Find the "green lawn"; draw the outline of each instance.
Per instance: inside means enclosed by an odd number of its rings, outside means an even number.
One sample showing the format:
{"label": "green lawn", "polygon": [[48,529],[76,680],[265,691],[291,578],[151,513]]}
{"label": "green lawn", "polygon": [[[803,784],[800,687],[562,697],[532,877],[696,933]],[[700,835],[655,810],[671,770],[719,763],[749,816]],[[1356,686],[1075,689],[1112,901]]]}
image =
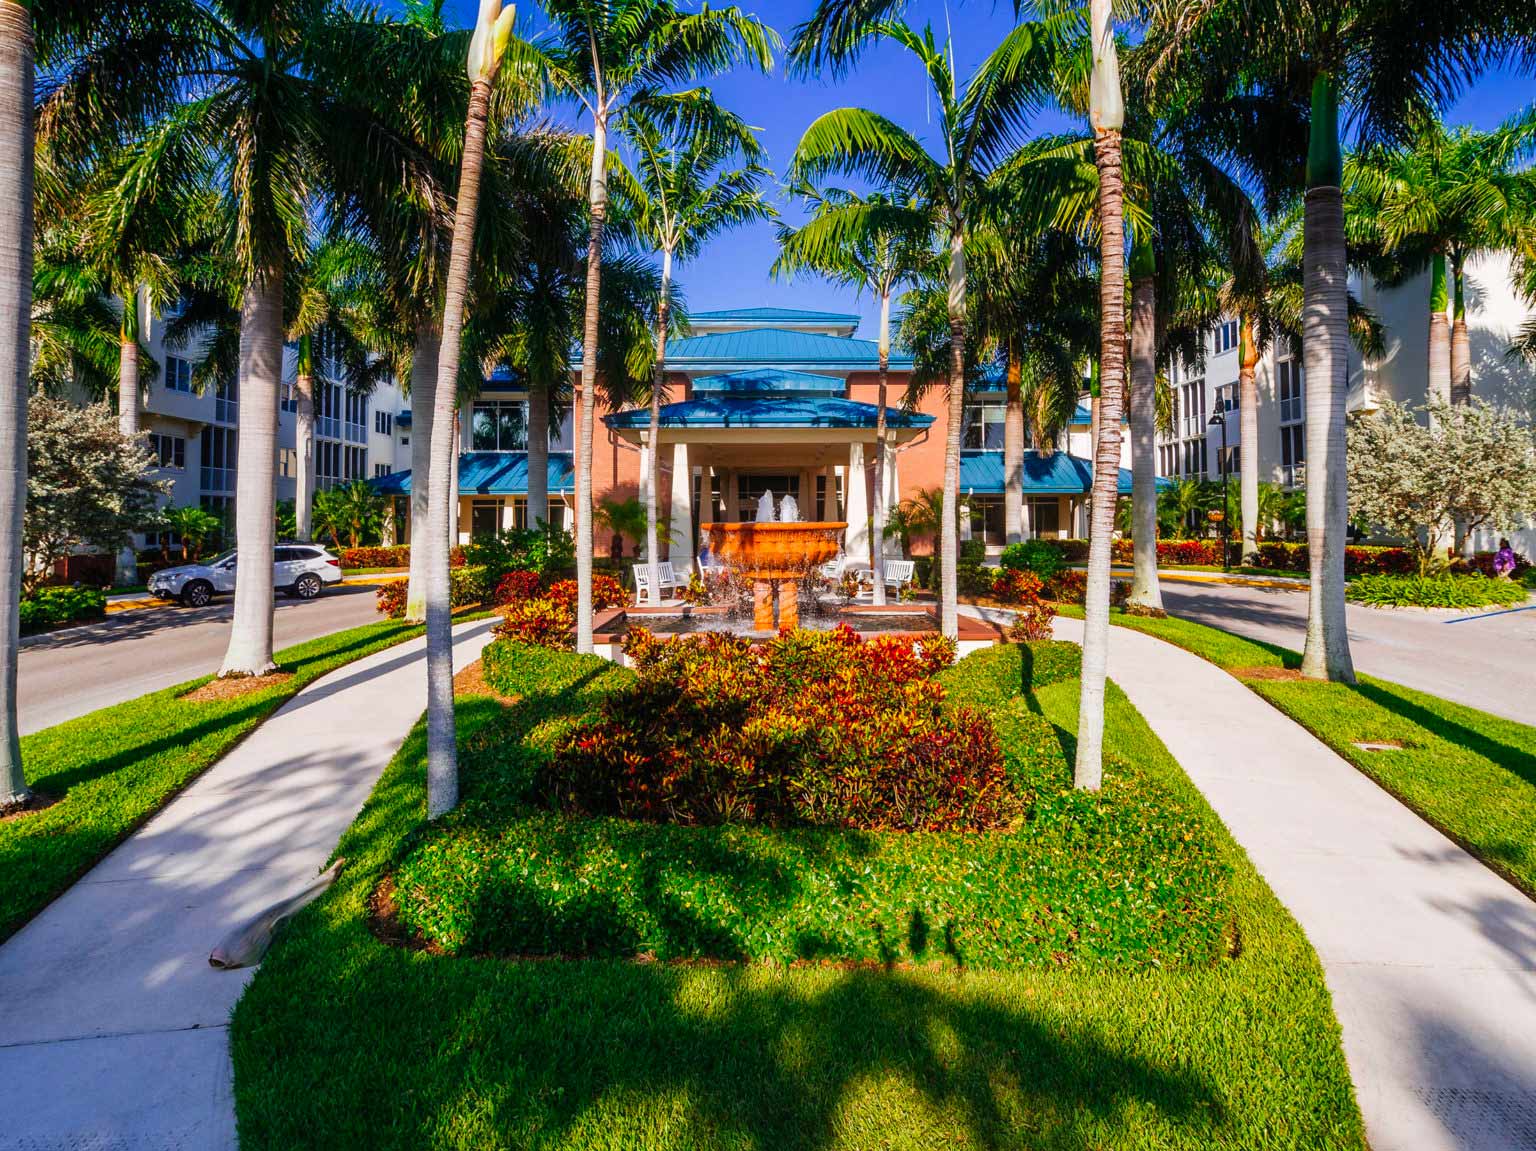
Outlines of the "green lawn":
{"label": "green lawn", "polygon": [[[1040,805],[1061,820],[1057,831],[1019,833],[1076,849],[1076,860],[1020,850],[1008,888],[967,866],[993,849],[952,835],[934,852],[898,835],[789,834],[753,829],[628,828],[644,851],[604,820],[556,833],[516,785],[559,732],[590,712],[624,674],[572,655],[561,668],[528,675],[512,705],[477,697],[459,703],[465,807],[442,827],[424,827],[424,733],[417,727],[336,851],[351,861],[338,884],[279,939],[236,1011],[232,1031],[241,1144],[248,1151],[284,1148],[848,1148],[1364,1148],[1322,971],[1305,938],[1123,695],[1109,692],[1109,788],[1097,804],[1120,813],[1118,845],[1069,796],[1075,679],[1020,692],[1020,668],[978,661],[946,675],[971,701],[1051,720],[1058,777]],[[1079,948],[1045,963],[1027,949],[979,946],[988,916],[1017,942],[1030,936],[1031,885],[1074,865],[1079,888],[1122,894],[1098,912],[1063,903],[1081,934],[1102,920],[1165,927],[1147,876],[1099,869],[1116,851],[1165,842],[1174,857],[1202,856],[1211,874],[1188,882],[1218,902],[1228,944],[1212,954],[1179,953],[1168,966],[1122,962],[1148,942],[1124,937],[1112,954]],[[631,958],[518,960],[388,945],[370,930],[370,900],[382,878],[435,883],[438,900],[475,924],[510,907],[529,924],[633,924],[623,952],[643,951],[651,932],[702,955],[744,955],[753,962],[662,962]],[[829,949],[788,963],[773,931],[790,933],[825,900],[841,910],[818,921]],[[451,847],[455,866],[502,868],[496,880],[453,889],[425,859]],[[885,962],[829,963],[830,958],[865,958],[871,924],[882,924]],[[429,911],[433,888],[410,896]],[[1154,795],[1161,806],[1123,801]]]}
{"label": "green lawn", "polygon": [[[1165,639],[1235,673],[1253,689],[1452,838],[1536,898],[1536,729],[1405,687],[1364,675],[1356,686],[1300,680],[1267,680],[1241,674],[1245,668],[1300,667],[1301,654],[1181,619],[1130,617],[1114,612],[1112,622]],[[1365,750],[1358,743],[1401,743],[1401,749]]]}
{"label": "green lawn", "polygon": [[0,942],[8,937],[285,701],[313,680],[346,663],[420,634],[422,629],[387,620],[339,632],[276,653],[277,662],[294,676],[281,684],[234,699],[212,702],[192,702],[178,698],[213,678],[205,677],[86,715],[22,738],[21,747],[28,784],[36,791],[63,797],[44,811],[0,822]]}

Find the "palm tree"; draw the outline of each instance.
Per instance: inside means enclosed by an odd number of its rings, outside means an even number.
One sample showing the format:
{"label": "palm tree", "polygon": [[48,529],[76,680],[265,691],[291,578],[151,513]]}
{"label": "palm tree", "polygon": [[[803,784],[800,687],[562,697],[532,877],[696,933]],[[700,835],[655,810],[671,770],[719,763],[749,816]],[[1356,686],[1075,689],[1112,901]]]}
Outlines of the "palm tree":
{"label": "palm tree", "polygon": [[544,9],[552,27],[550,48],[542,54],[527,50],[523,57],[541,68],[554,91],[581,104],[593,123],[588,205],[589,218],[576,471],[577,651],[590,652],[593,646],[591,585],[593,544],[592,460],[599,350],[601,280],[608,207],[608,136],[626,110],[650,108],[658,114],[686,118],[692,108],[710,101],[707,93],[666,94],[673,85],[724,72],[743,62],[768,70],[777,38],[771,30],[736,7],[687,11],[671,0],[621,0],[599,5],[587,0],[545,0]]}
{"label": "palm tree", "polygon": [[1094,467],[1090,503],[1088,572],[1084,603],[1084,642],[1074,783],[1077,788],[1098,789],[1102,780],[1102,748],[1109,623],[1111,536],[1117,499],[1125,377],[1125,244],[1121,158],[1121,130],[1125,115],[1109,0],[1090,0],[1090,30],[1093,64],[1090,86],[1090,124],[1094,133],[1094,152],[1098,178],[1098,216],[1101,257],[1101,347],[1099,361],[1099,427],[1094,446]]}
{"label": "palm tree", "polygon": [[445,290],[442,334],[434,399],[430,459],[430,490],[425,539],[420,545],[426,553],[423,571],[426,590],[428,734],[427,805],[429,819],[438,819],[457,805],[458,790],[448,549],[445,545],[449,530],[456,458],[457,405],[461,335],[470,280],[492,90],[511,36],[515,8],[502,9],[500,0],[481,0],[479,19],[468,51],[468,75],[471,83],[459,189]]}
{"label": "palm tree", "polygon": [[645,536],[652,600],[661,602],[658,516],[660,407],[666,390],[665,359],[670,328],[673,268],[696,256],[713,237],[729,229],[772,217],[776,212],[763,196],[762,183],[771,173],[757,161],[762,152],[754,131],[737,116],[706,104],[694,110],[687,125],[671,130],[643,108],[633,108],[620,121],[620,130],[634,152],[633,172],[620,169],[615,174],[626,183],[622,203],[641,239],[661,255],[661,284],[655,324],[655,365],[649,395],[649,423],[646,447],[648,480],[644,497],[647,526]]}
{"label": "palm tree", "polygon": [[[885,546],[886,524],[890,514],[886,477],[888,384],[891,341],[891,305],[894,294],[904,283],[911,282],[930,258],[928,231],[911,232],[913,200],[897,192],[876,192],[864,195],[838,188],[821,189],[806,185],[797,190],[812,218],[798,228],[779,226],[780,254],[773,267],[774,274],[790,276],[807,270],[876,297],[880,305],[874,499],[872,513],[873,559],[878,570]],[[874,580],[874,603],[881,606],[887,601],[884,579]]]}
{"label": "palm tree", "polygon": [[920,33],[895,15],[906,6],[901,0],[822,0],[808,21],[797,29],[790,56],[803,72],[827,64],[834,70],[844,70],[875,41],[890,41],[914,57],[922,68],[938,113],[940,159],[931,154],[913,134],[882,115],[862,108],[842,108],[821,116],[805,132],[789,168],[792,183],[813,185],[834,174],[864,179],[878,187],[899,187],[910,199],[904,207],[887,209],[894,224],[900,218],[902,231],[934,235],[948,257],[948,319],[951,334],[945,462],[945,524],[941,536],[941,628],[947,636],[958,636],[957,586],[959,477],[966,374],[967,324],[967,240],[988,219],[988,177],[1011,153],[1022,125],[1046,97],[1051,69],[1063,42],[1064,20],[1019,24],[959,89],[947,45],[939,45],[930,26]]}
{"label": "palm tree", "polygon": [[[1308,519],[1310,570],[1308,633],[1301,672],[1311,678],[1355,682],[1346,626],[1344,552],[1348,519],[1344,455],[1347,388],[1347,281],[1340,103],[1349,110],[1363,142],[1401,140],[1517,36],[1530,36],[1536,17],[1525,0],[1474,0],[1429,8],[1386,0],[1340,0],[1299,5],[1285,0],[1220,0],[1194,7],[1176,0],[1155,0],[1148,34],[1161,56],[1160,70],[1230,77],[1234,96],[1239,98],[1258,81],[1279,79],[1297,97],[1311,104],[1306,161],[1303,346],[1305,364]],[[1254,132],[1246,142],[1249,153],[1269,152],[1255,164],[1273,170],[1273,139]],[[1234,68],[1233,45],[1245,52],[1245,66]]]}

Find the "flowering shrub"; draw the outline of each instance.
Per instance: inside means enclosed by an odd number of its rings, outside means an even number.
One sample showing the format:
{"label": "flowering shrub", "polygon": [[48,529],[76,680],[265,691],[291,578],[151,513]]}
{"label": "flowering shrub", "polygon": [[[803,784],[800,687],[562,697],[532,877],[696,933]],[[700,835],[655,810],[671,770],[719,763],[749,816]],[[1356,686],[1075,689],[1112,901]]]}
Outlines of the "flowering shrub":
{"label": "flowering shrub", "polygon": [[546,597],[521,599],[511,602],[503,612],[503,622],[494,629],[497,636],[544,647],[567,650],[572,647],[572,634],[575,624],[574,608]]}
{"label": "flowering shrub", "polygon": [[409,580],[402,578],[379,585],[376,591],[376,612],[391,618],[403,618],[407,602]]}
{"label": "flowering shrub", "polygon": [[[599,610],[624,605],[627,596],[619,579],[609,575],[594,573],[592,577],[593,610]],[[578,582],[572,578],[553,583],[546,593],[547,598],[575,612],[578,594]]]}
{"label": "flowering shrub", "polygon": [[[451,569],[449,574],[450,606],[456,608],[485,603],[489,593],[487,573],[483,567],[465,566]],[[380,585],[376,592],[376,611],[391,618],[402,618],[405,613],[408,591],[408,580],[403,578]]]}
{"label": "flowering shrub", "polygon": [[1178,541],[1159,541],[1158,554],[1159,562],[1187,565],[1218,565],[1222,563],[1221,544],[1220,540],[1180,540]]}
{"label": "flowering shrub", "polygon": [[681,824],[757,823],[913,831],[975,831],[1011,825],[1023,809],[1008,779],[996,733],[983,713],[947,707],[935,674],[954,660],[955,644],[936,636],[916,644],[890,636],[865,641],[847,626],[827,633],[792,631],[760,645],[721,632],[663,641],[641,628],[630,631],[624,650],[639,674],[633,685],[608,697],[598,718],[569,732],[545,772],[545,786],[557,806],[574,811]]}
{"label": "flowering shrub", "polygon": [[493,603],[499,607],[536,597],[540,590],[541,578],[537,573],[525,570],[515,570],[504,574],[497,585],[493,597]]}
{"label": "flowering shrub", "polygon": [[681,600],[686,604],[697,606],[707,604],[710,598],[708,590],[702,577],[696,572],[690,574],[689,583],[680,593]]}
{"label": "flowering shrub", "polygon": [[994,594],[1004,602],[1016,605],[1014,622],[1007,631],[1007,637],[1014,643],[1050,639],[1052,635],[1052,622],[1056,614],[1056,606],[1044,598],[1045,586],[1039,577],[1030,572],[1006,571],[999,575]]}
{"label": "flowering shrub", "polygon": [[1346,574],[1351,576],[1381,574],[1406,574],[1418,571],[1418,561],[1408,549],[1393,548],[1346,547]]}
{"label": "flowering shrub", "polygon": [[1047,584],[1046,593],[1049,598],[1059,603],[1082,604],[1085,600],[1087,577],[1086,572],[1074,569],[1065,569],[1060,572]]}
{"label": "flowering shrub", "polygon": [[992,597],[1005,604],[1014,604],[1038,598],[1043,591],[1044,585],[1041,576],[1030,570],[1003,568],[996,571],[991,590]]}
{"label": "flowering shrub", "polygon": [[341,569],[408,567],[410,560],[410,550],[408,546],[398,547],[362,547],[341,549],[339,555]]}

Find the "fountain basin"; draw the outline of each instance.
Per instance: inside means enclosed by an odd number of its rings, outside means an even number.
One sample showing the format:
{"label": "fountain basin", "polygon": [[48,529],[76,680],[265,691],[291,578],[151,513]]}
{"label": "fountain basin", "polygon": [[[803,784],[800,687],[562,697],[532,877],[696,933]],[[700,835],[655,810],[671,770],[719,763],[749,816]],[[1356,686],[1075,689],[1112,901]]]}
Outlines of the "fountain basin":
{"label": "fountain basin", "polygon": [[709,539],[712,554],[738,577],[752,584],[754,608],[754,628],[762,632],[799,626],[798,584],[808,573],[837,556],[846,522],[771,521],[750,523],[707,523],[700,526]]}

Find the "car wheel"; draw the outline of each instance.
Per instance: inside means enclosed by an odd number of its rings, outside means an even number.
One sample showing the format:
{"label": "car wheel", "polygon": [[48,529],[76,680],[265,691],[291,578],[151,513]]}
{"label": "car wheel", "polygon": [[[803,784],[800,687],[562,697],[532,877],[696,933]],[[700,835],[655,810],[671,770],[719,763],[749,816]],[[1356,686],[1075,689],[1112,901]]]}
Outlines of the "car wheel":
{"label": "car wheel", "polygon": [[318,597],[322,590],[322,584],[318,576],[311,573],[307,573],[300,576],[293,586],[293,595],[302,600],[309,600]]}
{"label": "car wheel", "polygon": [[180,597],[183,604],[190,607],[199,608],[206,606],[211,600],[213,591],[212,586],[207,581],[195,580],[187,585],[182,591]]}

